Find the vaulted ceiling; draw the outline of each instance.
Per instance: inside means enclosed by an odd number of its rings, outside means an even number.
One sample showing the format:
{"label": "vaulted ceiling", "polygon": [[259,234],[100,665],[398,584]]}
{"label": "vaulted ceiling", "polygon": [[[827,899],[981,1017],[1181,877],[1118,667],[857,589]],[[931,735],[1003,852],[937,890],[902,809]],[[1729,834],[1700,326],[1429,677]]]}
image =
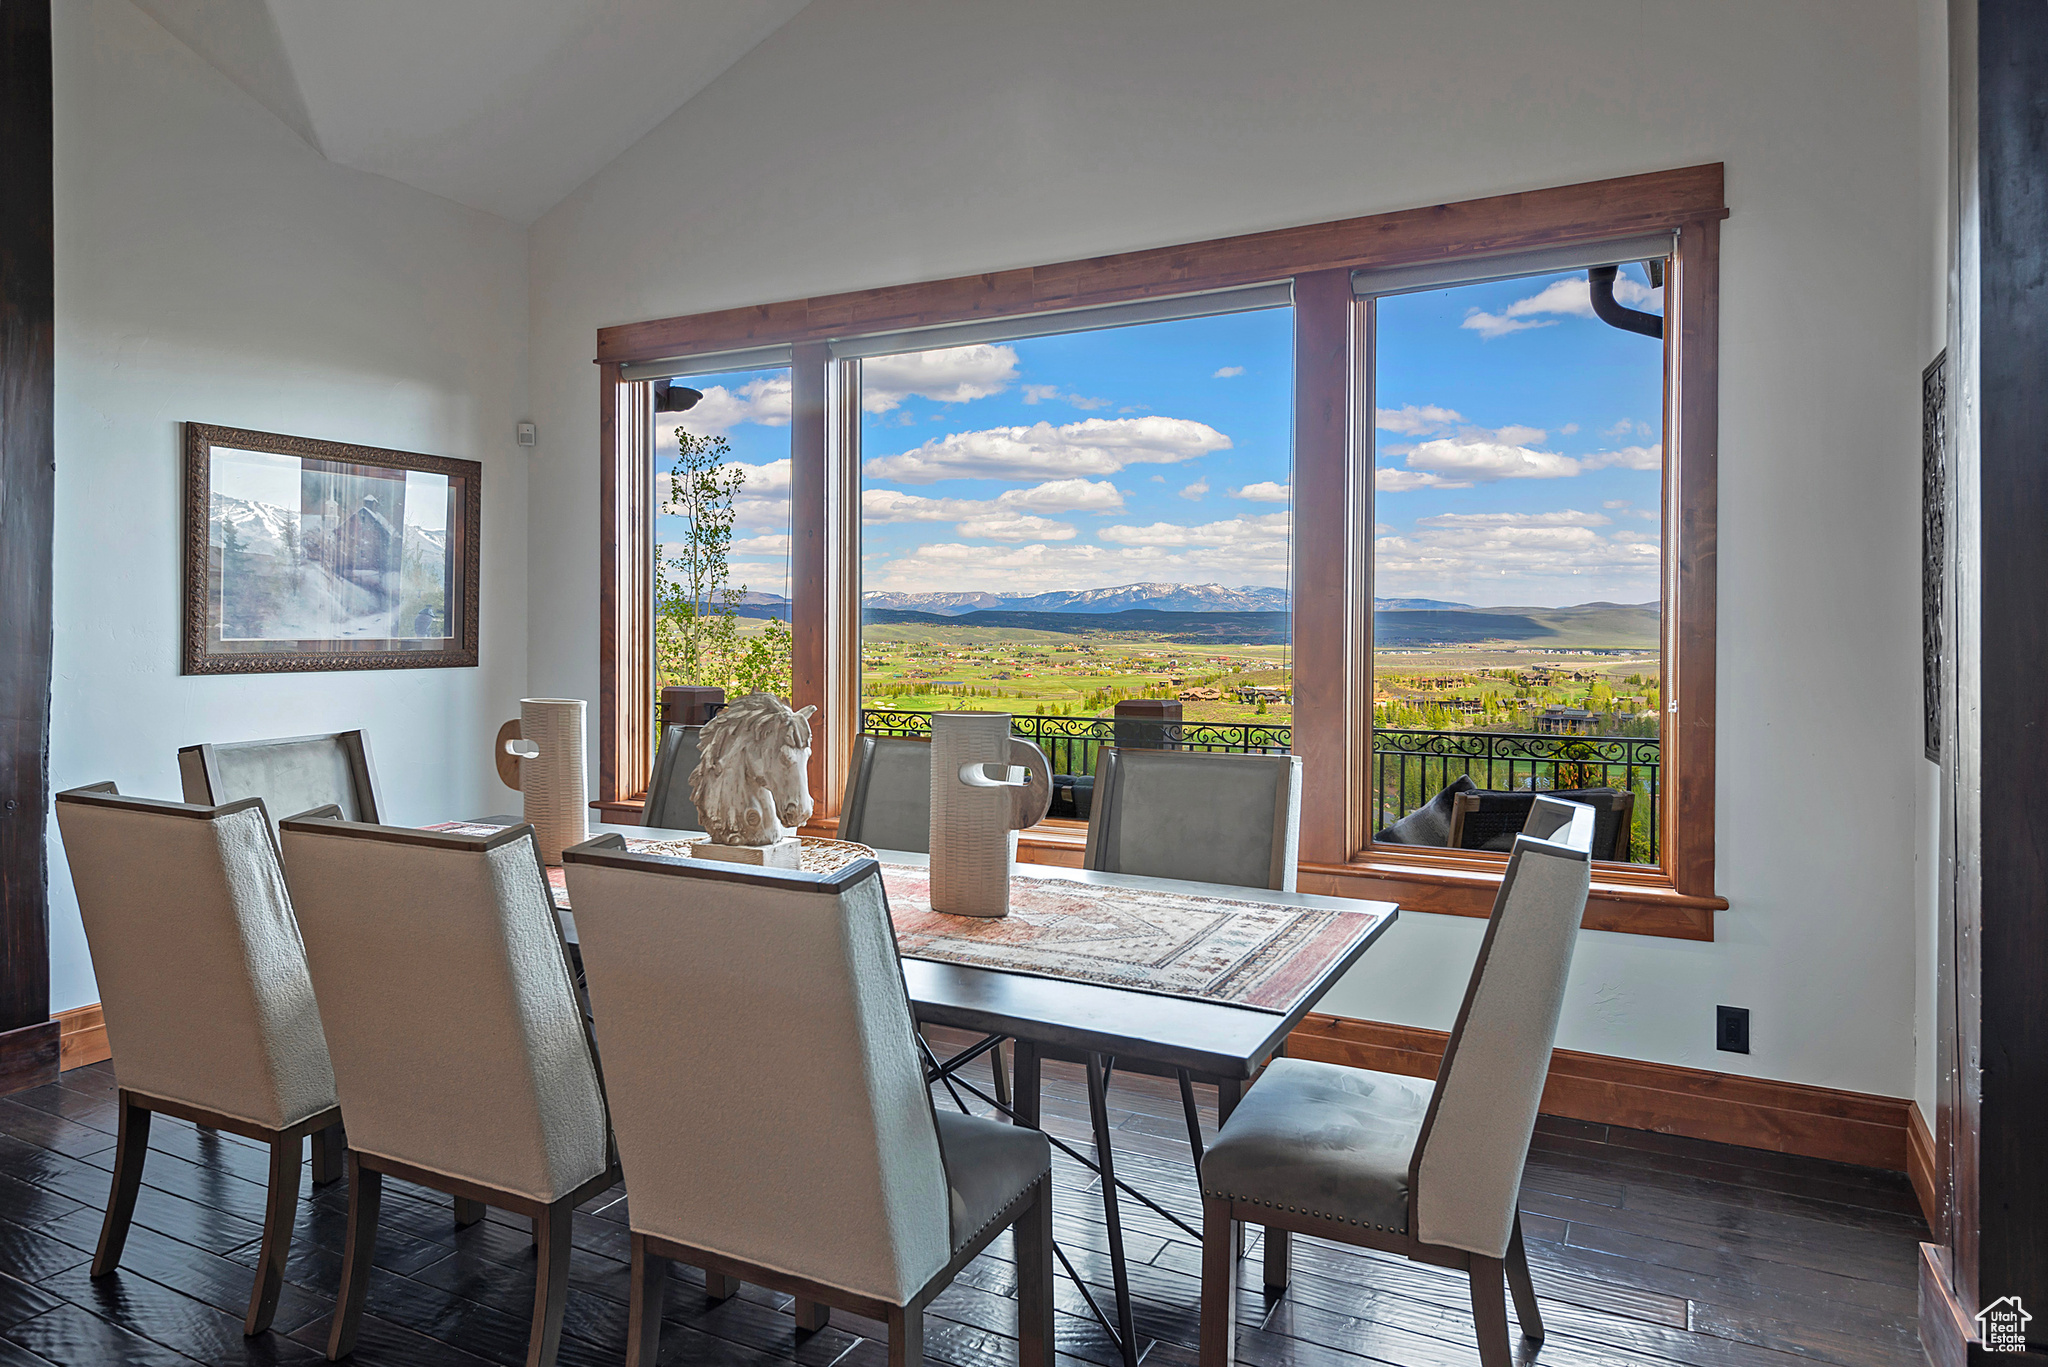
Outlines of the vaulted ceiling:
{"label": "vaulted ceiling", "polygon": [[670,114],[803,8],[807,0],[134,0],[137,5],[335,162],[382,175],[523,224],[536,218]]}

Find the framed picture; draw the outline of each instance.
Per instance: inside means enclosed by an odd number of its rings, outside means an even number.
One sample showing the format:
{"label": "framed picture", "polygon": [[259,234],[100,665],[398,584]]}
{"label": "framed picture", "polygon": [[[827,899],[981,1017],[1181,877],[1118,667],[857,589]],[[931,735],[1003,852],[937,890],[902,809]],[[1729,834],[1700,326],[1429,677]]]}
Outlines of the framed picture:
{"label": "framed picture", "polygon": [[187,422],[184,426],[185,539],[184,674],[221,674],[431,667],[474,667],[478,662],[479,554],[482,466],[475,462]]}

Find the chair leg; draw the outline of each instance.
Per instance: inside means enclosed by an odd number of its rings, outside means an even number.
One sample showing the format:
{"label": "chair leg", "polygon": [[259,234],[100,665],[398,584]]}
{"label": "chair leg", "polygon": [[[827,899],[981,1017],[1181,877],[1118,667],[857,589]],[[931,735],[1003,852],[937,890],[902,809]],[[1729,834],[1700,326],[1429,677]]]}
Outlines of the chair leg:
{"label": "chair leg", "polygon": [[311,1156],[312,1180],[315,1185],[325,1185],[344,1177],[346,1162],[346,1131],[343,1123],[338,1121],[311,1136]]}
{"label": "chair leg", "polygon": [[1038,1181],[1031,1206],[1012,1225],[1013,1248],[1018,1272],[1018,1367],[1054,1367],[1054,1291],[1052,1215],[1052,1179],[1049,1173]]}
{"label": "chair leg", "polygon": [[342,1271],[327,1349],[329,1362],[349,1355],[353,1351],[366,1298],[376,1239],[383,1174],[362,1167],[359,1152],[350,1150],[346,1162],[349,1185],[349,1210]]}
{"label": "chair leg", "polygon": [[668,1260],[647,1250],[645,1235],[633,1232],[630,1236],[631,1274],[626,1367],[656,1367],[668,1275]]}
{"label": "chair leg", "polygon": [[794,1301],[793,1310],[797,1331],[804,1334],[814,1333],[826,1327],[830,1320],[831,1307],[819,1301],[798,1297]]}
{"label": "chair leg", "polygon": [[483,1219],[487,1211],[486,1203],[456,1195],[453,1199],[454,1220],[458,1227],[468,1227]]}
{"label": "chair leg", "polygon": [[1203,1234],[1201,1272],[1199,1343],[1199,1367],[1228,1367],[1234,1359],[1238,1262],[1236,1243],[1236,1223],[1231,1218],[1228,1202],[1203,1200]]}
{"label": "chair leg", "polygon": [[97,1251],[90,1270],[93,1277],[102,1277],[115,1270],[121,1257],[139,1191],[150,1131],[151,1112],[120,1093],[117,1142],[113,1178]]}
{"label": "chair leg", "polygon": [[536,1220],[536,1235],[539,1251],[533,1319],[525,1367],[553,1367],[559,1350],[569,1282],[569,1266],[574,1205],[567,1197],[545,1208]]}
{"label": "chair leg", "polygon": [[923,1334],[922,1311],[918,1306],[890,1310],[887,1325],[888,1334],[887,1367],[921,1367]]}
{"label": "chair leg", "polygon": [[1291,1271],[1291,1231],[1269,1225],[1265,1227],[1263,1247],[1263,1285],[1268,1292],[1283,1293],[1289,1285]]}
{"label": "chair leg", "polygon": [[1501,1260],[1472,1255],[1469,1266],[1469,1279],[1475,1329],[1482,1367],[1511,1367],[1512,1357],[1508,1333],[1503,1264]]}
{"label": "chair leg", "polygon": [[1513,1225],[1505,1263],[1507,1283],[1512,1294],[1516,1316],[1522,1335],[1532,1341],[1541,1342],[1545,1335],[1524,1245],[1518,1212]]}
{"label": "chair leg", "polygon": [[741,1285],[739,1280],[730,1276],[706,1270],[704,1276],[707,1298],[717,1301],[728,1299],[739,1292]]}
{"label": "chair leg", "polygon": [[264,1227],[251,1297],[245,1320],[245,1335],[257,1335],[271,1326],[284,1279],[303,1168],[302,1157],[303,1141],[296,1137],[289,1140],[272,1139]]}
{"label": "chair leg", "polygon": [[1013,1098],[1010,1072],[1005,1059],[1005,1045],[999,1041],[989,1052],[993,1072],[994,1094],[998,1104],[1007,1109],[1013,1107]]}

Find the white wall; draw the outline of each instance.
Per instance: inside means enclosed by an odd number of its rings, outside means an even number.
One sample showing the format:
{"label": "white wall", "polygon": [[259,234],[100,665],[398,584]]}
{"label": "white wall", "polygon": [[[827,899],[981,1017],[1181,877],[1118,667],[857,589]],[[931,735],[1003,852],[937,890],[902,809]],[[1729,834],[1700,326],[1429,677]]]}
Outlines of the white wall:
{"label": "white wall", "polygon": [[[507,798],[485,758],[497,723],[515,713],[526,664],[526,469],[512,427],[526,413],[526,234],[507,223],[381,178],[336,167],[124,0],[66,0],[55,7],[57,302],[57,512],[52,777],[56,789],[113,778],[125,793],[177,798],[176,748],[193,743],[366,726],[393,818],[408,822],[501,809]],[[190,420],[376,445],[484,461],[481,669],[189,678],[180,676],[180,422]],[[53,1010],[98,1000],[55,823],[51,824]]]}
{"label": "white wall", "polygon": [[[1914,1090],[1915,850],[1918,827],[1917,377],[1926,359],[1934,185],[1920,145],[1925,87],[1916,0],[1442,0],[1426,5],[1327,0],[969,3],[818,0],[532,229],[532,390],[543,443],[532,470],[530,682],[548,694],[595,697],[597,574],[595,329],[605,324],[1056,260],[1716,160],[1727,163],[1720,501],[1719,886],[1732,903],[1712,945],[1589,932],[1580,948],[1561,1036],[1563,1046],[1900,1096]],[[1447,1028],[1481,923],[1411,914],[1328,999],[1330,1010]],[[1753,1008],[1754,1055],[1717,1054],[1711,1047],[1715,1003]]]}

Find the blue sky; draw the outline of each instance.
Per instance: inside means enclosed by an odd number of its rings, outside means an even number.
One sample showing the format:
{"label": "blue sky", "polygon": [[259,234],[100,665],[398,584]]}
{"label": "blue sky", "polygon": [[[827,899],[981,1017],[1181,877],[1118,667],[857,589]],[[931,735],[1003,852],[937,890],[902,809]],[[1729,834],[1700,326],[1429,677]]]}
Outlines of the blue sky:
{"label": "blue sky", "polygon": [[[1287,580],[1291,427],[1291,312],[1286,308],[872,359],[862,364],[863,588],[874,591],[1031,593],[1148,581],[1284,586]],[[1581,272],[1382,300],[1379,325],[1376,556],[1379,595],[1437,597],[1490,605],[1652,600],[1655,596],[1661,351],[1653,341],[1592,320]],[[733,575],[753,589],[787,593],[789,374],[775,370],[691,379],[707,398],[681,421],[694,432],[725,434],[748,477],[738,508]],[[664,416],[657,436],[658,489],[665,492],[676,418]],[[1635,267],[1623,301],[1659,308]],[[657,537],[676,531],[664,516]]]}
{"label": "blue sky", "polygon": [[[1583,271],[1385,298],[1378,303],[1376,365],[1375,590],[1378,597],[1427,597],[1487,606],[1560,606],[1594,601],[1647,602],[1657,599],[1663,350],[1656,340],[1610,327],[1593,317]],[[1661,313],[1661,292],[1651,291],[1639,265],[1624,268],[1616,297],[1633,307]]]}

